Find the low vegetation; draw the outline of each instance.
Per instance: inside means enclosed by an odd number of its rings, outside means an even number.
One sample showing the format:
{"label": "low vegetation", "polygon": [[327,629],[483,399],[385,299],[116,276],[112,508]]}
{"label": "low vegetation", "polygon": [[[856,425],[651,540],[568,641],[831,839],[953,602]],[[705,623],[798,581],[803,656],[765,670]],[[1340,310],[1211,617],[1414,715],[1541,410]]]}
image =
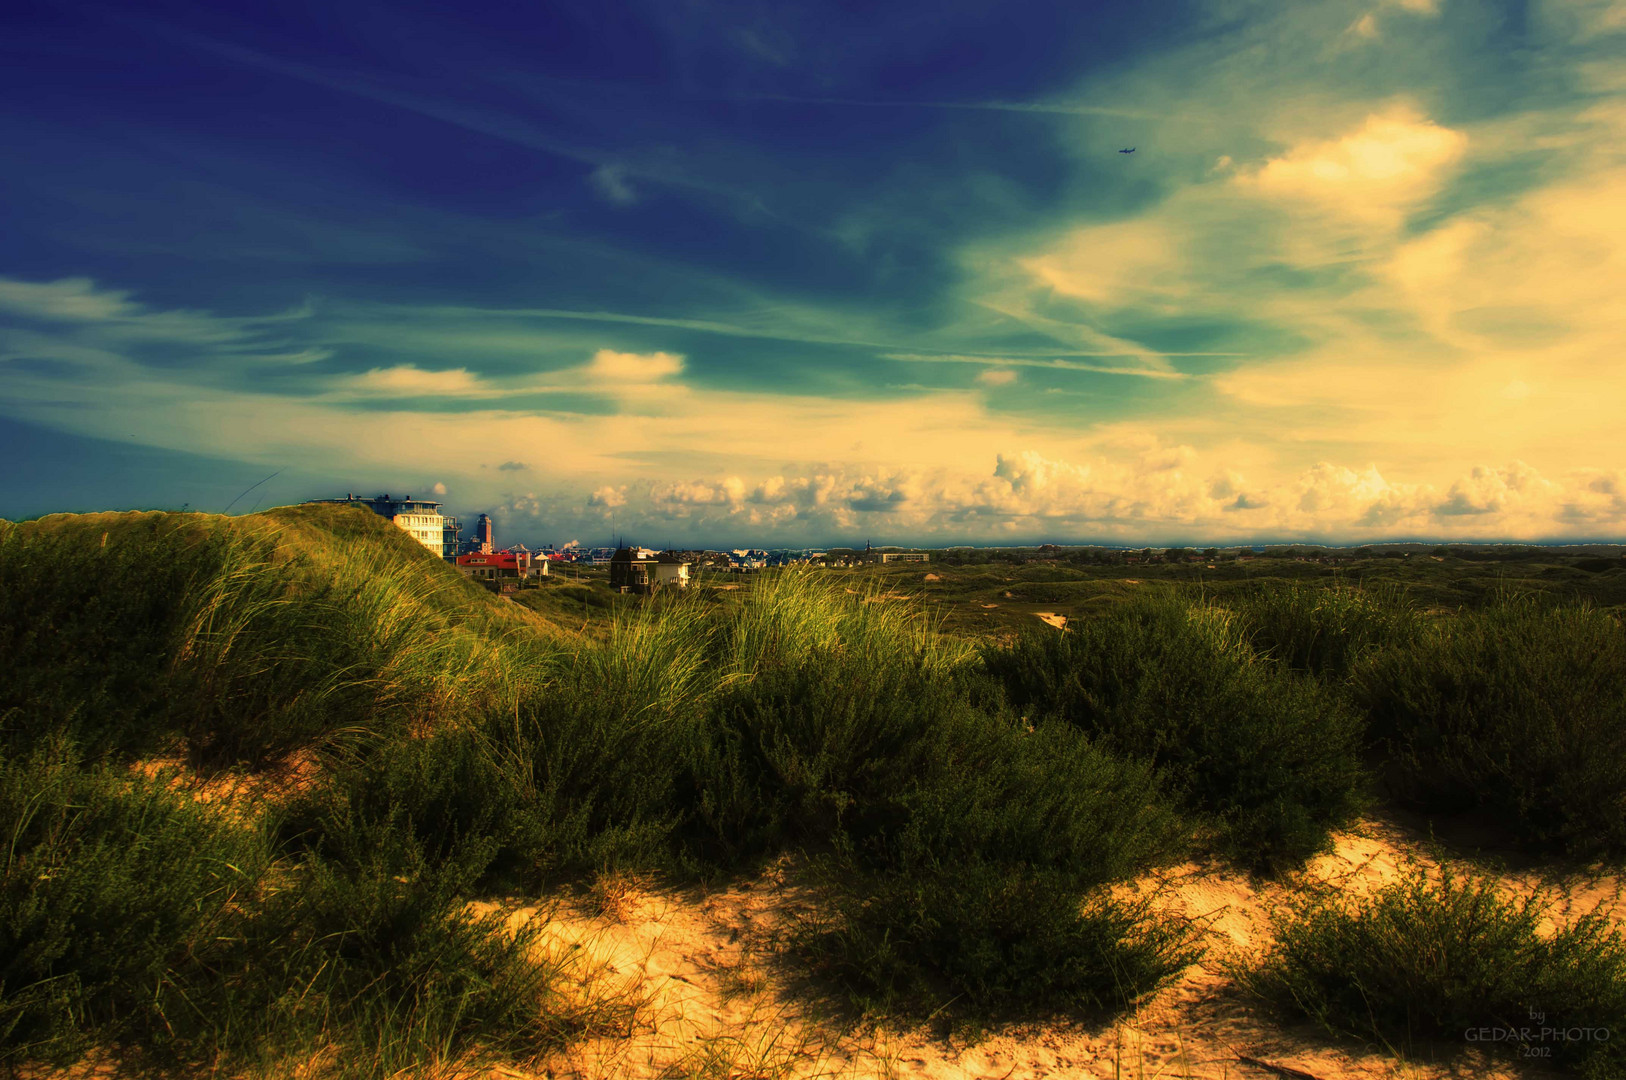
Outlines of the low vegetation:
{"label": "low vegetation", "polygon": [[[1581,808],[1620,795],[1622,648],[1613,614],[1551,604],[1430,614],[1401,592],[1357,587],[1279,593],[1116,583],[1063,632],[1040,624],[1005,642],[946,633],[943,610],[839,571],[765,574],[737,588],[635,602],[588,582],[553,583],[506,599],[465,581],[382,520],[354,507],[297,507],[234,519],[168,514],[59,516],[0,528],[0,819],[12,823],[0,896],[0,1065],[66,1064],[92,1053],[131,1063],[373,1075],[535,1055],[625,1017],[626,1002],[582,999],[568,964],[539,947],[538,925],[510,926],[501,899],[628,877],[697,881],[749,872],[789,853],[808,874],[814,906],[784,937],[785,955],[859,1012],[965,1021],[1120,1011],[1171,978],[1199,954],[1192,928],[1115,886],[1199,853],[1269,875],[1301,865],[1372,797],[1483,810],[1515,834],[1580,853],[1618,852],[1618,822]],[[1539,766],[1514,782],[1515,748]]]}
{"label": "low vegetation", "polygon": [[1236,618],[1223,608],[1196,606],[1172,593],[1155,593],[1111,607],[1064,633],[1030,631],[1009,647],[985,652],[986,667],[1000,680],[1013,705],[1035,717],[1055,718],[1075,726],[1103,747],[1157,768],[1175,798],[1206,825],[1214,848],[1249,866],[1266,869],[1296,864],[1326,846],[1331,830],[1348,822],[1361,804],[1360,717],[1319,683],[1264,661],[1251,647]]}
{"label": "low vegetation", "polygon": [[1511,597],[1433,624],[1418,638],[1380,652],[1356,672],[1357,695],[1371,717],[1371,736],[1382,749],[1394,791],[1409,803],[1431,812],[1479,811],[1520,842],[1539,850],[1561,850],[1578,857],[1626,855],[1626,631],[1616,616],[1582,605],[1559,605],[1529,597]]}
{"label": "low vegetation", "polygon": [[1611,1037],[1626,1029],[1626,941],[1609,919],[1593,912],[1543,934],[1542,923],[1561,896],[1544,890],[1513,900],[1498,879],[1446,869],[1437,876],[1417,868],[1368,898],[1352,899],[1337,891],[1319,891],[1298,902],[1279,922],[1274,947],[1254,969],[1242,973],[1243,983],[1261,997],[1338,1033],[1366,1039],[1409,1053],[1428,1038],[1472,1043],[1578,1069],[1589,1077],[1617,1077],[1626,1071],[1626,1058]]}

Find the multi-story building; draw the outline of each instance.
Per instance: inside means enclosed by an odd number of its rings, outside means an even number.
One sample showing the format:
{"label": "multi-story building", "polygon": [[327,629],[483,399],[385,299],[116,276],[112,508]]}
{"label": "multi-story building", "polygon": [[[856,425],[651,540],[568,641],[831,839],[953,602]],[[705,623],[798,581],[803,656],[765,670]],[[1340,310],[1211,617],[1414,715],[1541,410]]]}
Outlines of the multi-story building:
{"label": "multi-story building", "polygon": [[343,499],[310,500],[315,503],[350,504],[365,506],[387,519],[410,535],[438,557],[442,557],[445,551],[446,519],[439,511],[440,503],[432,501],[415,499],[409,495],[402,498],[394,498],[387,494],[369,499],[350,494]]}

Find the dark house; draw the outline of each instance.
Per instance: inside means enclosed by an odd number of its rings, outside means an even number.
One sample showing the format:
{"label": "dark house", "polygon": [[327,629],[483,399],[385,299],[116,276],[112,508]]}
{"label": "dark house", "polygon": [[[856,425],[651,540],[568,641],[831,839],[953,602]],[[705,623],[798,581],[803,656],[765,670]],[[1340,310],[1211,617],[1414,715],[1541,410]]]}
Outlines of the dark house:
{"label": "dark house", "polygon": [[663,586],[683,588],[688,584],[689,561],[667,552],[657,553],[648,549],[634,547],[618,549],[610,561],[610,583],[612,588],[637,594],[648,594]]}

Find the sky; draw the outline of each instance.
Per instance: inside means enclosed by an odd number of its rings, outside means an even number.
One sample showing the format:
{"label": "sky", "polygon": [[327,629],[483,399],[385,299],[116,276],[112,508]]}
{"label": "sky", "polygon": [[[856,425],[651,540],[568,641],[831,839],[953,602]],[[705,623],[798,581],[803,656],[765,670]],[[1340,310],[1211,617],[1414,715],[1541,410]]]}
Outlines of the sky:
{"label": "sky", "polygon": [[110,5],[12,0],[0,23],[0,518],[131,507],[241,512],[349,492],[439,498],[451,514],[492,513],[500,540],[691,545],[932,544],[1621,539],[1626,522],[1626,0],[1030,3],[665,0],[468,5],[130,2]]}

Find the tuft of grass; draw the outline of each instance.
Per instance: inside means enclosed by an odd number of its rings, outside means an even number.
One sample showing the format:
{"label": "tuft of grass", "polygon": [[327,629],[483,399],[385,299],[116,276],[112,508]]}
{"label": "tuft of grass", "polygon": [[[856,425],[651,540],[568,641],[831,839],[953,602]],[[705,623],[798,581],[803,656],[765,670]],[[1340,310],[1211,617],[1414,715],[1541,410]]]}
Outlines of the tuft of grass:
{"label": "tuft of grass", "polygon": [[1071,874],[1054,868],[1018,867],[995,859],[973,858],[956,863],[861,875],[833,887],[827,905],[799,922],[791,933],[790,945],[817,973],[836,982],[854,1008],[865,1014],[932,1018],[942,1016],[961,1026],[1034,1015],[1105,1014],[1123,1010],[1168,981],[1200,956],[1192,928],[1152,910],[1148,903],[1119,900],[1102,889],[1081,897]]}
{"label": "tuft of grass", "polygon": [[566,991],[568,964],[537,949],[541,927],[533,921],[512,929],[501,911],[475,916],[462,902],[479,856],[435,864],[407,832],[390,823],[371,829],[368,851],[305,860],[290,886],[272,893],[256,921],[250,943],[255,969],[246,972],[232,1005],[263,1010],[255,1047],[261,1056],[290,1057],[313,1045],[332,1047],[350,1076],[388,1077],[458,1062],[528,1059],[612,1018],[618,1003],[600,1001],[586,1008]]}
{"label": "tuft of grass", "polygon": [[1598,1077],[1621,1075],[1626,1063],[1611,1038],[1626,1030],[1626,942],[1609,918],[1595,911],[1544,935],[1541,922],[1562,893],[1542,890],[1518,900],[1505,896],[1495,878],[1446,868],[1434,876],[1417,867],[1364,900],[1328,890],[1297,900],[1278,918],[1274,945],[1255,967],[1237,972],[1242,984],[1261,998],[1330,1030],[1404,1049],[1419,1039],[1440,1039],[1529,1052]]}
{"label": "tuft of grass", "polygon": [[232,964],[270,855],[269,844],[255,831],[170,789],[165,777],[145,778],[108,767],[82,768],[70,746],[38,746],[25,758],[0,758],[0,822],[4,822],[4,871],[0,878],[0,1064],[34,1061],[68,1065],[93,1045],[137,1043],[162,1056],[206,1057],[219,1036],[209,1008],[218,969]]}
{"label": "tuft of grass", "polygon": [[934,730],[893,766],[886,790],[846,806],[835,850],[824,863],[826,907],[803,925],[791,945],[815,970],[834,980],[862,1012],[940,1013],[972,1022],[1027,1012],[1098,1012],[1122,1008],[1178,971],[1195,957],[1187,928],[1112,898],[1102,887],[1177,856],[1185,848],[1187,830],[1164,802],[1150,768],[1103,753],[1069,725],[1048,723],[1033,730],[964,708],[937,719]]}
{"label": "tuft of grass", "polygon": [[1226,606],[1237,614],[1241,631],[1258,654],[1274,660],[1295,671],[1341,683],[1361,660],[1379,648],[1401,646],[1415,640],[1423,630],[1422,617],[1397,586],[1376,585],[1363,588],[1310,586],[1289,581],[1251,590],[1227,599]]}
{"label": "tuft of grass", "polygon": [[1011,647],[984,650],[986,668],[1004,687],[1013,705],[1030,716],[1061,718],[1111,750],[1155,766],[1187,809],[1206,822],[1218,850],[1246,865],[1264,870],[1295,865],[1327,846],[1331,831],[1350,821],[1362,803],[1361,723],[1352,708],[1315,682],[1258,659],[1231,615],[1219,608],[1191,608],[1172,594],[1151,595],[1111,607],[1060,632],[1026,633]]}
{"label": "tuft of grass", "polygon": [[91,1050],[112,1050],[129,1063],[173,1070],[223,1062],[282,1071],[287,1063],[327,1053],[338,1076],[383,1077],[461,1062],[529,1057],[615,1018],[628,1004],[614,999],[585,1000],[568,990],[575,977],[568,961],[540,954],[537,925],[510,929],[501,913],[473,916],[462,899],[493,853],[490,842],[452,843],[438,851],[418,839],[411,820],[398,812],[374,821],[355,816],[298,860],[274,860],[269,831],[260,820],[245,821],[190,799],[167,783],[104,764],[85,766],[65,746],[0,761],[0,818],[8,823],[5,871],[0,883],[0,1065],[72,1064]]}
{"label": "tuft of grass", "polygon": [[1532,597],[1505,597],[1482,608],[1438,620],[1415,642],[1379,652],[1355,672],[1356,695],[1371,717],[1371,735],[1388,762],[1390,786],[1400,798],[1431,812],[1482,811],[1521,843],[1580,857],[1626,853],[1626,631],[1614,616],[1585,606],[1552,604]]}

